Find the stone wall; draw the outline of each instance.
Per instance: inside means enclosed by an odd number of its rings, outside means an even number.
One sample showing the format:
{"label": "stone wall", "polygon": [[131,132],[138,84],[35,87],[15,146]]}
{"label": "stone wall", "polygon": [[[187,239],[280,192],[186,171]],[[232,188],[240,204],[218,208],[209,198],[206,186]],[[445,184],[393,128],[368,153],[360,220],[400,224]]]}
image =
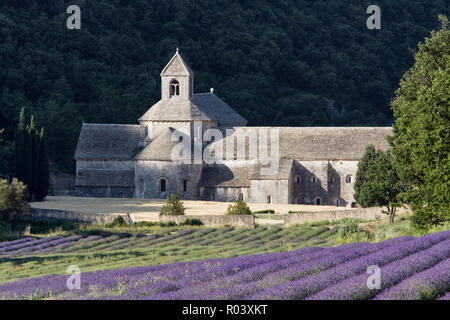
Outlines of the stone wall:
{"label": "stone wall", "polygon": [[206,216],[204,215],[174,216],[170,216],[160,215],[159,218],[160,222],[168,222],[172,221],[178,224],[188,219],[197,219],[201,221],[205,226],[222,226],[226,225],[235,227],[240,226],[254,227],[255,223],[255,219],[254,215],[210,215]]}
{"label": "stone wall", "polygon": [[98,224],[105,224],[113,222],[114,218],[118,216],[122,216],[127,224],[132,224],[133,222],[132,217],[127,214],[96,213],[89,213],[68,211],[62,210],[50,209],[30,208],[30,214],[32,219],[41,220],[64,220],[80,222],[84,222]]}
{"label": "stone wall", "polygon": [[[357,209],[340,210],[312,212],[293,214],[289,214],[285,215],[284,220],[284,226],[289,226],[298,224],[302,224],[311,222],[328,221],[337,221],[346,218],[356,218],[366,220],[374,220],[378,217],[382,218],[388,216],[381,212],[382,208],[359,208]],[[402,209],[398,209],[396,214],[400,214],[405,211]]]}
{"label": "stone wall", "polygon": [[289,203],[289,180],[251,180],[251,187],[250,191],[251,195],[251,203],[269,203],[269,196],[270,198],[270,203]]}
{"label": "stone wall", "polygon": [[[177,164],[167,161],[154,161],[141,160],[136,161],[135,178],[135,182],[136,188],[135,193],[135,197],[140,198],[154,198],[165,199],[171,194],[176,194],[180,199],[198,200],[198,185],[201,175],[202,169],[202,165],[190,164]],[[160,179],[166,179],[166,192],[160,192]],[[184,190],[184,180],[187,180],[187,188],[186,193]],[[143,184],[139,181],[143,179]]]}

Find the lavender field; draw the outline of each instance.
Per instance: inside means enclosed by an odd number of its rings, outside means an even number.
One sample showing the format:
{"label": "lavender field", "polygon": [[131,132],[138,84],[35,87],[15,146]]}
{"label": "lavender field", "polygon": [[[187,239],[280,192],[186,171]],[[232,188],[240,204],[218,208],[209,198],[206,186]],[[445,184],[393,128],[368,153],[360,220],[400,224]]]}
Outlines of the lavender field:
{"label": "lavender field", "polygon": [[[66,285],[69,275],[51,275],[0,284],[0,299],[207,299],[377,299],[450,299],[450,231],[443,231],[420,237],[399,237],[376,243],[354,243],[331,248],[310,247],[279,253],[267,253],[228,258],[209,259],[191,262],[179,262],[167,264],[81,273],[80,289],[69,290]],[[44,240],[31,248],[26,244],[33,240],[22,239],[14,242],[0,244],[0,255],[23,255],[29,250],[48,250]],[[380,266],[381,274],[381,289],[369,289],[366,283],[369,276],[366,271],[370,265]],[[46,241],[61,241],[52,247],[62,251],[72,246],[67,243],[75,240],[79,243],[78,235],[71,238],[55,239]]]}

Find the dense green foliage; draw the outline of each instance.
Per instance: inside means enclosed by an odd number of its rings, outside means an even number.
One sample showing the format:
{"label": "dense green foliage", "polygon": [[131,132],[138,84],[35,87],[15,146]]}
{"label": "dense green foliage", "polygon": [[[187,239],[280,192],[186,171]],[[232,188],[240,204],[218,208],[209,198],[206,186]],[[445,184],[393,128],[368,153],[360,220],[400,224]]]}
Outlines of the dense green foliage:
{"label": "dense green foliage", "polygon": [[415,64],[403,77],[392,106],[396,120],[393,127],[394,133],[391,142],[396,164],[400,178],[411,187],[407,195],[407,201],[410,205],[414,214],[412,221],[415,226],[426,229],[433,225],[440,224],[446,221],[450,221],[450,31],[448,27],[448,21],[445,17],[441,17],[442,27],[437,31],[433,31],[424,43],[419,44],[419,50],[415,57]]}
{"label": "dense green foliage", "polygon": [[167,199],[164,205],[161,207],[160,212],[161,215],[170,215],[174,216],[179,215],[184,215],[184,211],[185,209],[183,205],[183,203],[176,195],[172,194],[171,194]]}
{"label": "dense green foliage", "polygon": [[4,133],[5,129],[0,129],[0,178],[6,178],[13,175],[15,169],[14,158],[14,142],[2,138],[2,134]]}
{"label": "dense green foliage", "polygon": [[[26,106],[36,117],[36,124],[48,129],[50,158],[67,170],[73,169],[73,157],[82,121],[105,123],[134,123],[160,96],[159,74],[177,46],[196,73],[196,92],[204,92],[214,87],[217,94],[249,120],[251,125],[390,125],[393,119],[388,105],[401,76],[413,63],[409,51],[436,26],[436,18],[439,13],[450,14],[445,0],[403,0],[378,2],[382,9],[382,30],[368,30],[366,26],[366,9],[372,2],[356,0],[331,1],[287,0],[219,0],[215,1],[197,0],[103,0],[91,1],[3,0],[0,6],[0,128],[5,128],[9,140],[13,138],[20,108]],[[81,30],[67,30],[66,25],[68,4],[78,4],[81,8]]]}
{"label": "dense green foliage", "polygon": [[47,196],[49,187],[49,165],[47,140],[44,128],[39,131],[35,129],[34,116],[32,116],[29,124],[26,124],[24,107],[20,113],[18,126],[15,133],[15,167],[16,169],[15,176],[27,186],[28,196],[29,199],[33,198],[38,201],[42,200]]}
{"label": "dense green foliage", "polygon": [[390,217],[390,222],[393,224],[397,207],[402,203],[401,198],[406,189],[404,185],[400,180],[397,172],[394,166],[394,162],[393,157],[390,151],[375,150],[373,145],[367,146],[363,156],[358,165],[354,187],[354,199],[363,207],[383,206],[387,208],[386,212]]}
{"label": "dense green foliage", "polygon": [[251,215],[252,213],[250,209],[247,204],[243,201],[242,200],[238,200],[232,205],[230,204],[227,209],[225,214],[228,215]]}
{"label": "dense green foliage", "polygon": [[16,218],[18,214],[24,214],[28,213],[29,208],[26,199],[26,186],[21,182],[14,178],[10,184],[6,179],[0,179],[0,219],[10,222],[14,225]]}

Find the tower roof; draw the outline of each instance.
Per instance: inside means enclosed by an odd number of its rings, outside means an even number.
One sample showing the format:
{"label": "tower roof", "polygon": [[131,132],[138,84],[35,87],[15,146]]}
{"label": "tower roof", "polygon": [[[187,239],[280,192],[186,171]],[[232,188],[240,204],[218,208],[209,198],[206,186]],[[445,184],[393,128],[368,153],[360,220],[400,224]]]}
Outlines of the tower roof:
{"label": "tower roof", "polygon": [[173,56],[169,62],[164,68],[161,73],[161,76],[190,76],[195,75],[193,71],[190,67],[184,60],[180,54],[178,49],[178,47],[174,56]]}
{"label": "tower roof", "polygon": [[184,101],[176,100],[161,100],[151,107],[138,121],[190,121],[194,120],[201,121],[217,121],[220,126],[242,126],[246,125],[247,121],[213,93],[206,93],[202,94],[194,94],[191,100]]}
{"label": "tower roof", "polygon": [[[162,133],[141,151],[135,158],[137,160],[142,160],[165,161],[172,161],[172,151],[175,146],[180,142],[172,139],[172,134],[177,130],[169,126],[169,128],[164,129]],[[180,132],[177,132],[185,139],[190,139],[190,137]]]}

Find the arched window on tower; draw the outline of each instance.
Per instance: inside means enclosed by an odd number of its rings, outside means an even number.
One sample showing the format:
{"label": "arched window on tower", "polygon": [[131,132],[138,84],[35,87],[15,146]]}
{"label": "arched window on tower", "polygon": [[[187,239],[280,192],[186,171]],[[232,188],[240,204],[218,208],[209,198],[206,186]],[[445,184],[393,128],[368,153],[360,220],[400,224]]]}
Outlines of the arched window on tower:
{"label": "arched window on tower", "polygon": [[180,94],[180,86],[178,80],[174,79],[170,81],[170,97],[175,96],[179,96]]}

